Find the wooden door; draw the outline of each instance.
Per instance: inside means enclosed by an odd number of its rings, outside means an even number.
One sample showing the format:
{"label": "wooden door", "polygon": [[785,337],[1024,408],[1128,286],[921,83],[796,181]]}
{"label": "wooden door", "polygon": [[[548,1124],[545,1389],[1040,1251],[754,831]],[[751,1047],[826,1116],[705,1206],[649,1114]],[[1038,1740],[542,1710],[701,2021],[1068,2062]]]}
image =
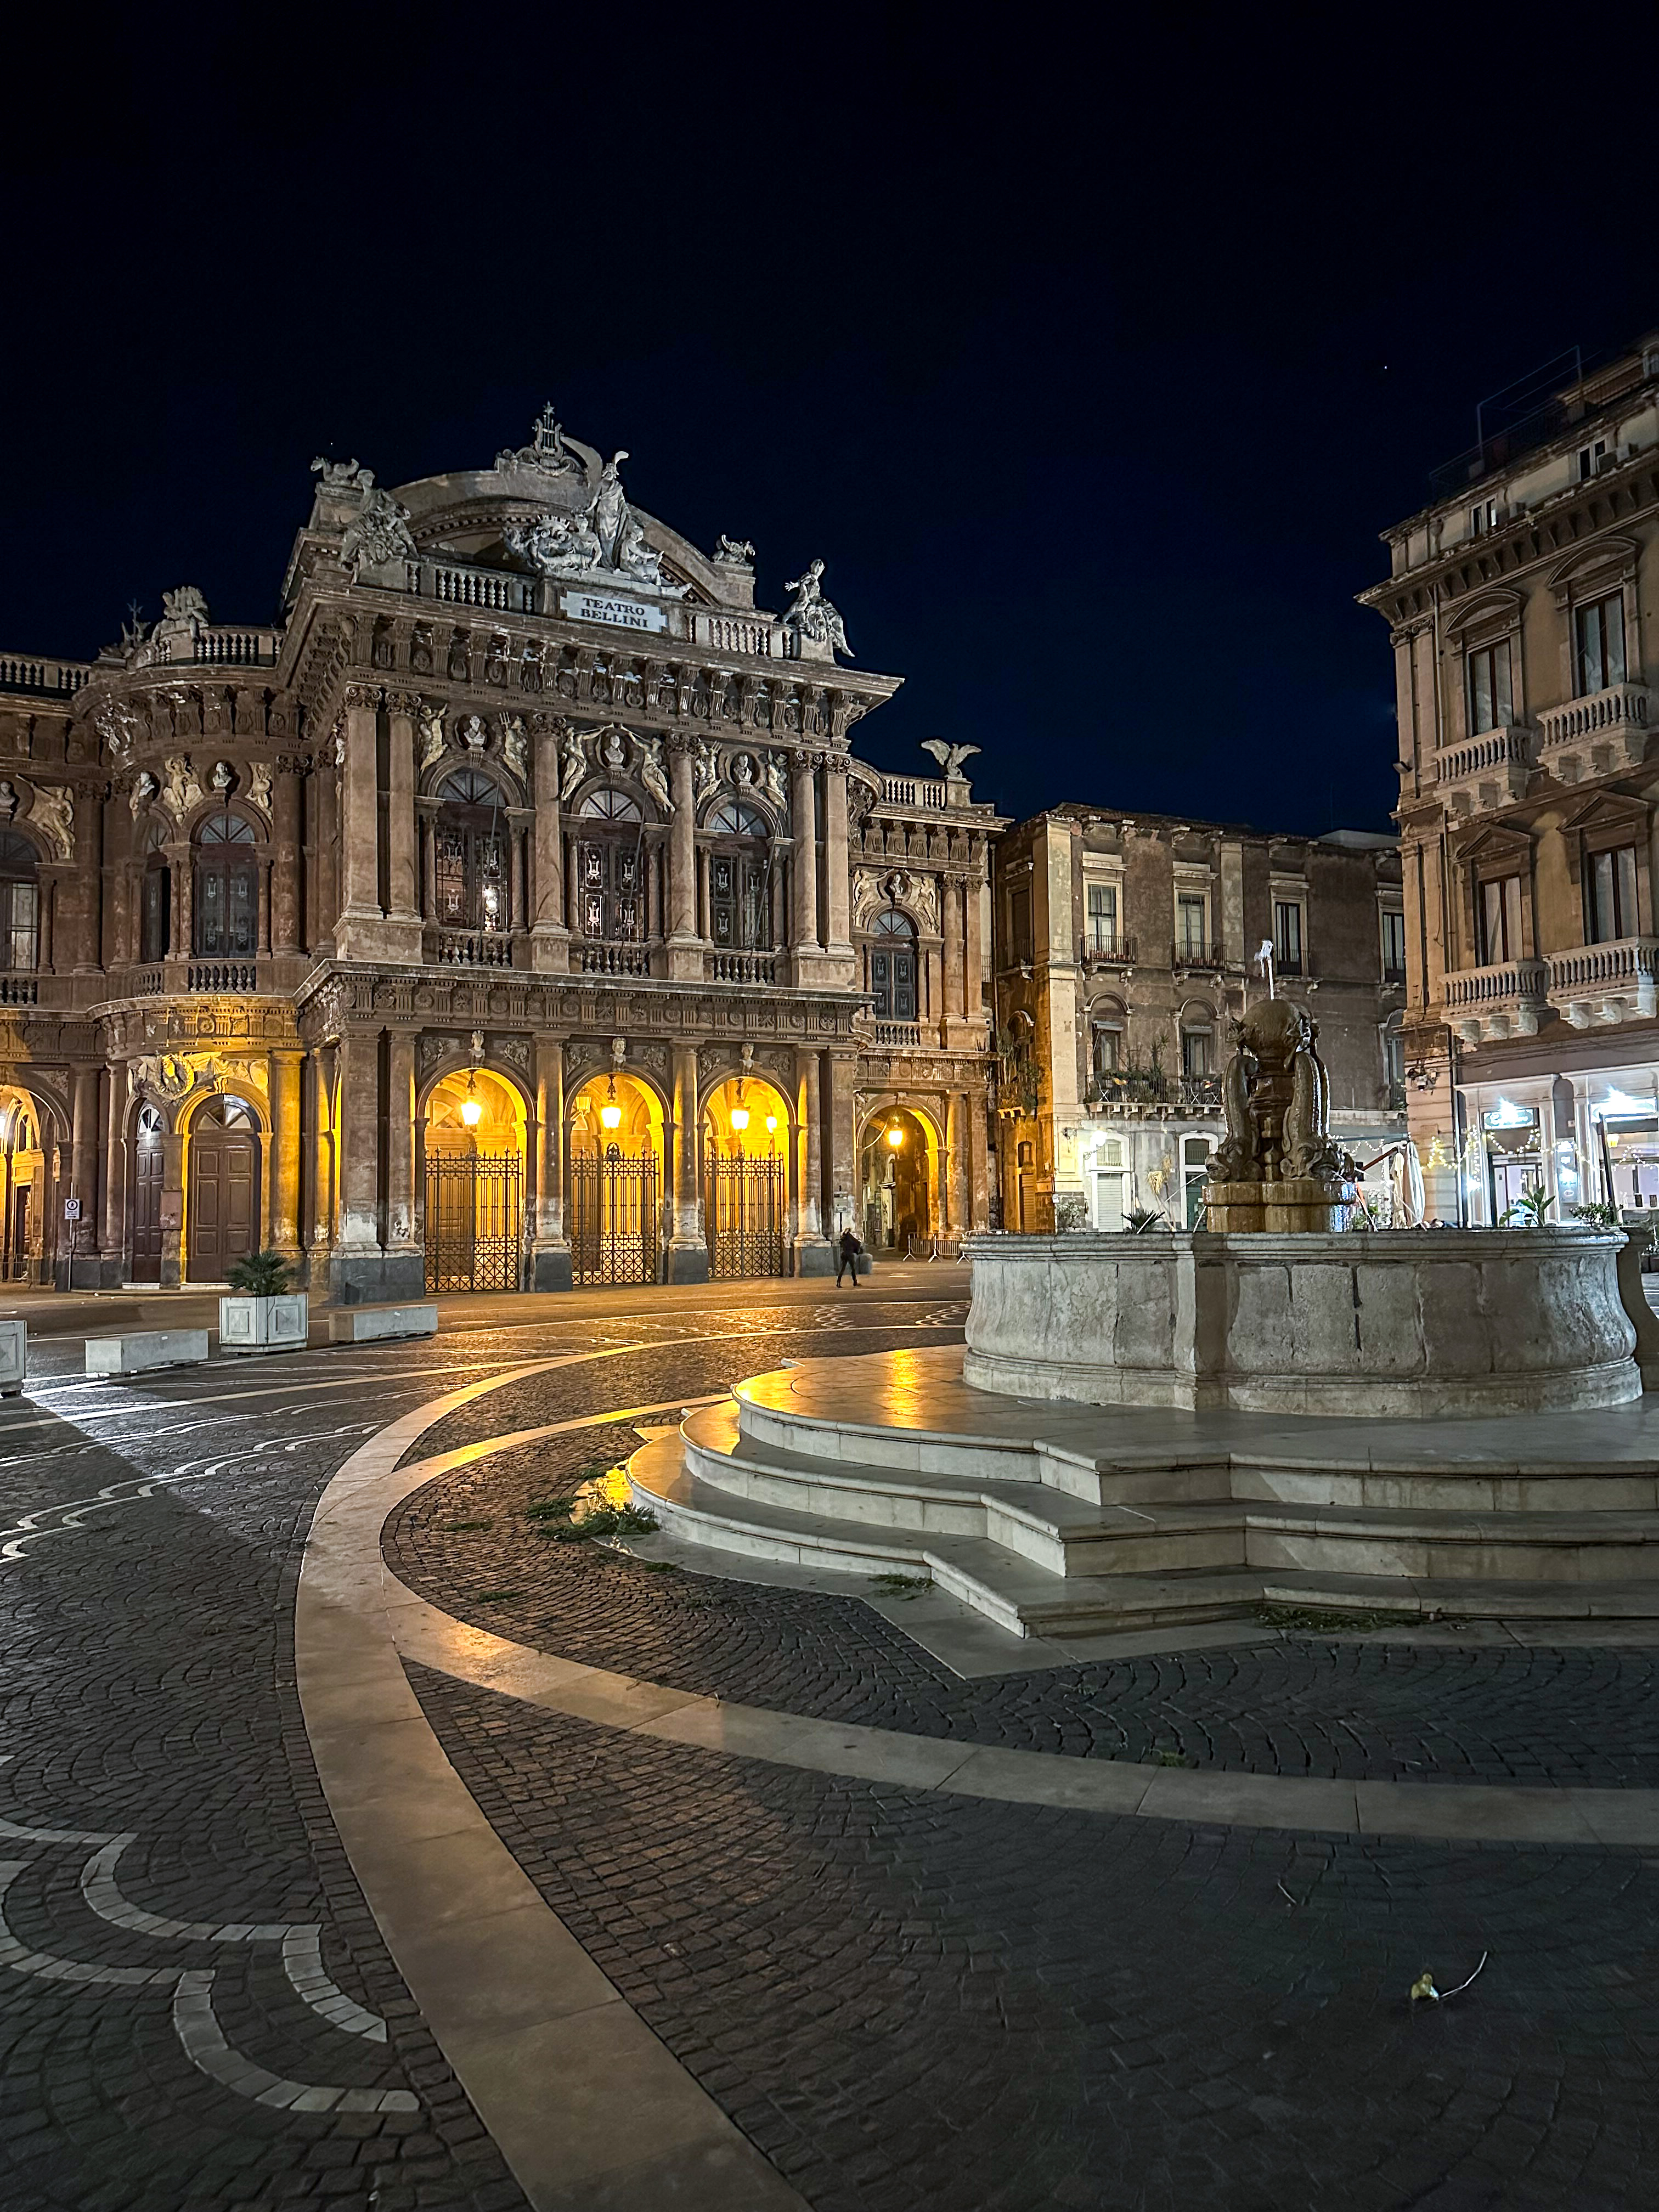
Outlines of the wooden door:
{"label": "wooden door", "polygon": [[131,1279],[136,1281],[160,1283],[162,1245],[161,1200],[164,1178],[164,1152],[159,1128],[146,1129],[142,1115],[134,1152]]}
{"label": "wooden door", "polygon": [[252,1131],[200,1125],[191,1135],[187,1279],[197,1281],[223,1281],[234,1262],[257,1249],[258,1212],[258,1164],[256,1141]]}

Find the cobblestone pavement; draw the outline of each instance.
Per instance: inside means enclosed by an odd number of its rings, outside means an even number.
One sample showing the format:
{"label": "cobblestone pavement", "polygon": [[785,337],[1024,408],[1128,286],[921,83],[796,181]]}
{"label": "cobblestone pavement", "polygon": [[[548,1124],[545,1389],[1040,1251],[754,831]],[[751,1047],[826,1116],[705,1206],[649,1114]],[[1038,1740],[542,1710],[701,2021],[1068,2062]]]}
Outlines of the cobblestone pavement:
{"label": "cobblestone pavement", "polygon": [[[524,1644],[616,1671],[773,1710],[1014,1747],[1285,1775],[1428,1781],[1659,1787],[1659,1653],[1650,1650],[1509,1648],[1386,1644],[1305,1638],[1112,1660],[964,1681],[856,1598],[765,1587],[689,1572],[666,1573],[604,1548],[562,1542],[528,1509],[568,1492],[596,1456],[620,1460],[635,1446],[635,1431],[622,1426],[495,1455],[432,1482],[409,1499],[386,1527],[386,1556],[404,1582],[447,1611]],[[430,1434],[451,1443],[531,1425],[534,1381],[469,1405]],[[665,1370],[659,1355],[652,1366],[629,1359],[586,1372],[599,1405],[659,1401]],[[675,1355],[667,1389],[713,1390],[726,1362],[702,1348]],[[751,1339],[751,1372],[778,1340]]]}
{"label": "cobblestone pavement", "polygon": [[[1659,2022],[1652,2001],[1659,1876],[1634,1854],[1346,1842],[941,1799],[621,1736],[412,1668],[411,1678],[453,1762],[540,1892],[647,2021],[819,2212],[1038,2212],[1038,2207],[1335,2212],[1337,2208],[1565,2208],[1580,2212],[1650,2200]],[[1413,2009],[1407,1992],[1425,1965],[1449,1989],[1489,1950],[1488,1966],[1462,1998]]]}
{"label": "cobblestone pavement", "polygon": [[[451,1757],[530,1877],[669,2046],[820,2212],[1089,2207],[1583,2206],[1636,2203],[1655,2147],[1654,1871],[1635,1853],[1322,1841],[913,1795],[624,1737],[419,1674],[416,1685]],[[617,1352],[488,1394],[421,1438],[420,1454],[510,1429],[707,1393],[785,1356],[875,1346],[958,1323],[961,1307],[932,1289],[837,1307],[826,1297],[719,1294],[610,1317],[553,1303],[535,1325],[462,1328],[432,1343],[204,1369],[135,1387],[74,1388],[70,1345],[42,1410],[0,1413],[0,2205],[7,2212],[263,2212],[307,2201],[365,2212],[523,2203],[381,1947],[318,1793],[292,1691],[291,1613],[298,1551],[321,1486],[367,1432],[456,1384],[558,1352]],[[1271,1705],[1261,1735],[1290,1771],[1298,1701],[1310,1759],[1335,1753],[1342,1698],[1369,1716],[1365,1771],[1442,1731],[1436,1772],[1525,1774],[1518,1738],[1553,1778],[1641,1779],[1573,1761],[1645,1757],[1643,1653],[1388,1653],[1310,1644],[1277,1656],[1306,1677],[1250,1686],[1240,1653],[1191,1660],[1158,1691],[1147,1662],[962,1686],[859,1602],[661,1573],[540,1539],[522,1513],[616,1447],[605,1429],[480,1465],[411,1501],[392,1540],[403,1570],[490,1627],[650,1675],[786,1705],[850,1669],[860,1719],[964,1732],[1006,1695],[1006,1741],[1121,1751],[1113,1726],[1173,1735],[1162,1708],[1212,1711],[1213,1756],[1261,1754],[1224,1716]],[[1486,1949],[1492,1960],[1466,1997],[1413,2013],[1404,1993],[1421,1967],[1459,1979]],[[1102,1716],[1078,1730],[1038,1703],[1089,1674]]]}
{"label": "cobblestone pavement", "polygon": [[[78,1344],[47,1345],[31,1369],[36,1398],[0,1408],[0,2161],[3,2212],[244,2212],[312,2200],[351,2212],[520,2206],[524,2201],[404,1991],[336,1839],[304,1742],[291,1670],[293,1583],[314,1498],[350,1449],[395,1415],[448,1389],[529,1359],[720,1328],[726,1299],[615,1322],[550,1318],[495,1331],[472,1327],[433,1342],[183,1370],[133,1386],[77,1384]],[[611,1387],[591,1378],[624,1362],[604,1361],[544,1378],[537,1418],[577,1414]],[[734,1376],[752,1364],[737,1341],[723,1346]],[[769,1317],[802,1326],[781,1299]]]}

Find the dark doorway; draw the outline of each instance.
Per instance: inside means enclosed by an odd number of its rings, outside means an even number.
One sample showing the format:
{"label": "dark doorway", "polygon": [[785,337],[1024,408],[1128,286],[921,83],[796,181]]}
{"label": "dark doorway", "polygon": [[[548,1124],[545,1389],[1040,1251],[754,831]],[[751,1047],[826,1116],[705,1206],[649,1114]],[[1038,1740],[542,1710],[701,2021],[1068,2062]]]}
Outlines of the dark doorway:
{"label": "dark doorway", "polygon": [[259,1214],[259,1159],[256,1116],[245,1102],[228,1095],[212,1101],[199,1111],[191,1128],[190,1153],[187,1280],[210,1282],[224,1280],[232,1264],[258,1249]]}
{"label": "dark doorway", "polygon": [[165,1170],[161,1116],[155,1107],[147,1105],[139,1109],[136,1134],[133,1176],[131,1280],[160,1283],[162,1243],[161,1203]]}

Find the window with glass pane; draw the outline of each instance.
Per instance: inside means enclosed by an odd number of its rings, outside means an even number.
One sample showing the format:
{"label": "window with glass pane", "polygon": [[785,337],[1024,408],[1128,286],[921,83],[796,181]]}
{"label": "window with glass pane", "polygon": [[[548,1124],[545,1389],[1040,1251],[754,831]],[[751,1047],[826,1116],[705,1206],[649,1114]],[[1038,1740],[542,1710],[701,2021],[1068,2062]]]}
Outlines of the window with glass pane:
{"label": "window with glass pane", "polygon": [[757,809],[738,799],[724,803],[710,815],[707,826],[711,836],[724,842],[714,845],[708,854],[708,869],[710,933],[715,946],[766,950],[771,943],[768,825]]}
{"label": "window with glass pane", "polygon": [[1481,964],[1491,967],[1521,958],[1520,878],[1513,876],[1484,882],[1479,887]]}
{"label": "window with glass pane", "polygon": [[1585,871],[1587,893],[1585,923],[1587,943],[1607,942],[1638,936],[1637,854],[1633,845],[1589,855]]}
{"label": "window with glass pane", "polygon": [[1182,1065],[1183,1078],[1193,1080],[1202,1079],[1211,1073],[1212,1033],[1206,1028],[1183,1028],[1181,1034]]}
{"label": "window with glass pane", "polygon": [[1106,1075],[1115,1072],[1121,1065],[1122,1035],[1121,1025],[1115,1023],[1099,1023],[1092,1030],[1092,1066],[1096,1075]]}
{"label": "window with glass pane", "polygon": [[1274,901],[1274,962],[1279,974],[1298,976],[1304,970],[1304,913],[1300,901]]}
{"label": "window with glass pane", "polygon": [[876,1019],[912,1023],[917,1019],[917,971],[915,928],[908,917],[891,908],[876,915],[870,959],[870,975]]}
{"label": "window with glass pane", "polygon": [[1470,732],[1479,733],[1510,725],[1513,714],[1510,671],[1510,647],[1507,640],[1471,653],[1467,657]]}
{"label": "window with glass pane", "polygon": [[500,790],[489,775],[467,768],[449,775],[437,792],[440,805],[431,842],[433,918],[443,927],[479,932],[505,931],[511,927],[507,884],[509,847]]}
{"label": "window with glass pane", "polygon": [[1117,890],[1115,885],[1091,884],[1087,890],[1090,950],[1097,954],[1109,956],[1116,951],[1118,933]]}
{"label": "window with glass pane", "polygon": [[245,818],[228,812],[209,817],[198,829],[194,877],[195,901],[194,951],[201,955],[248,956],[255,951],[258,908],[258,863],[253,825]]}
{"label": "window with glass pane", "polygon": [[1382,971],[1387,980],[1403,980],[1406,969],[1406,935],[1403,913],[1384,908],[1381,915]]}
{"label": "window with glass pane", "polygon": [[1206,902],[1202,896],[1182,895],[1177,901],[1177,948],[1181,957],[1186,959],[1203,959],[1206,951]]}
{"label": "window with glass pane", "polygon": [[1577,690],[1579,696],[1589,696],[1625,681],[1625,650],[1622,597],[1617,593],[1574,610]]}
{"label": "window with glass pane", "polygon": [[1031,890],[1027,886],[1012,890],[1010,900],[1010,933],[1012,954],[1016,963],[1029,965],[1032,961],[1033,925]]}
{"label": "window with glass pane", "polygon": [[7,830],[0,835],[0,964],[11,972],[32,972],[38,961],[39,896],[37,878],[38,857],[33,846],[24,838]]}
{"label": "window with glass pane", "polygon": [[1382,1040],[1386,1085],[1391,1098],[1403,1094],[1405,1080],[1403,1036],[1397,1030],[1385,1030]]}

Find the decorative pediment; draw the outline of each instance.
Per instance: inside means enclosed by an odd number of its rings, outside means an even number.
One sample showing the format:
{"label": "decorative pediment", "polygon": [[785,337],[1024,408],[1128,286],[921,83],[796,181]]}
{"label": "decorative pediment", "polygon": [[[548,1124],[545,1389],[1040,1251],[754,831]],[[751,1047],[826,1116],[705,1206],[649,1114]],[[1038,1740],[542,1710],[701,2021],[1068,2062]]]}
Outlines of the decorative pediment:
{"label": "decorative pediment", "polygon": [[1605,573],[1609,585],[1634,574],[1640,550],[1638,542],[1624,533],[1601,533],[1593,542],[1572,552],[1553,570],[1547,580],[1561,605],[1589,580]]}
{"label": "decorative pediment", "polygon": [[1446,638],[1462,641],[1471,633],[1490,628],[1493,631],[1512,628],[1519,623],[1524,605],[1522,594],[1505,587],[1487,587],[1460,603],[1446,623],[1444,632]]}
{"label": "decorative pediment", "polygon": [[1532,840],[1525,834],[1510,826],[1493,823],[1481,828],[1457,848],[1457,856],[1461,861],[1494,864],[1510,862],[1529,863],[1532,852]]}
{"label": "decorative pediment", "polygon": [[1561,830],[1586,836],[1607,830],[1644,829],[1649,808],[1645,802],[1621,793],[1602,790],[1586,798],[1577,808],[1562,817]]}

